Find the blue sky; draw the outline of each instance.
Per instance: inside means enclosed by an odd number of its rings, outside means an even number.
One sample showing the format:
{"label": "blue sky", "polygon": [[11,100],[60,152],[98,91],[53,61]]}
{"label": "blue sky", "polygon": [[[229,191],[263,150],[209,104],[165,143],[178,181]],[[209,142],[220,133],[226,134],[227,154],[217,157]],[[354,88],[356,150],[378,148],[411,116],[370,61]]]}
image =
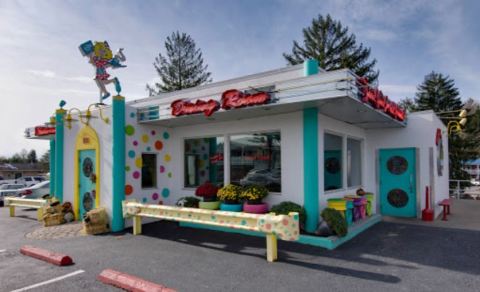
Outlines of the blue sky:
{"label": "blue sky", "polygon": [[214,81],[222,80],[281,67],[287,65],[281,53],[290,51],[293,39],[302,40],[302,31],[319,14],[330,14],[348,27],[357,36],[357,40],[372,49],[372,54],[378,61],[380,87],[394,100],[414,95],[416,87],[427,73],[433,70],[447,74],[454,78],[463,98],[479,98],[480,86],[478,71],[480,67],[480,23],[478,17],[480,1],[348,1],[344,0],[330,1],[163,1],[18,1],[0,0],[0,97],[2,101],[0,131],[3,138],[0,144],[0,155],[10,155],[24,148],[33,148],[42,153],[48,148],[47,142],[24,140],[23,129],[44,122],[52,114],[60,99],[65,99],[70,107],[83,107],[97,100],[97,88],[92,80],[93,70],[78,50],[78,45],[87,40],[108,40],[113,50],[124,47],[128,68],[113,71],[121,80],[127,100],[146,96],[145,83],[154,81],[156,76],[152,63],[157,54],[164,51],[163,40],[175,30],[189,33],[201,49]]}

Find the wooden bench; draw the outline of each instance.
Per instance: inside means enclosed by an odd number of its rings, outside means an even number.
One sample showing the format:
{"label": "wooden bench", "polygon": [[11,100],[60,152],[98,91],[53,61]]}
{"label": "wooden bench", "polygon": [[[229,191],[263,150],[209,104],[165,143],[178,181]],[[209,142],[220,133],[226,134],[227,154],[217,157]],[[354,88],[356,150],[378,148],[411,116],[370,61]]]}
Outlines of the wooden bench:
{"label": "wooden bench", "polygon": [[37,217],[38,221],[42,221],[43,219],[43,210],[48,204],[48,200],[42,199],[29,199],[14,197],[5,197],[4,200],[6,208],[8,206],[10,210],[10,217],[14,217],[15,215],[15,207],[17,207],[32,208],[37,209]]}
{"label": "wooden bench", "polygon": [[442,220],[444,221],[448,221],[447,216],[448,215],[450,215],[450,206],[451,204],[450,199],[443,199],[438,205],[442,206],[443,208],[443,213]]}
{"label": "wooden bench", "polygon": [[277,260],[277,237],[283,240],[290,241],[296,241],[299,237],[299,214],[296,212],[292,212],[287,215],[261,214],[254,214],[239,212],[221,211],[192,208],[145,204],[129,201],[123,201],[123,214],[124,218],[133,217],[133,235],[141,234],[141,217],[148,217],[180,222],[185,222],[250,231],[264,233],[266,237],[267,257],[267,261],[272,262]]}

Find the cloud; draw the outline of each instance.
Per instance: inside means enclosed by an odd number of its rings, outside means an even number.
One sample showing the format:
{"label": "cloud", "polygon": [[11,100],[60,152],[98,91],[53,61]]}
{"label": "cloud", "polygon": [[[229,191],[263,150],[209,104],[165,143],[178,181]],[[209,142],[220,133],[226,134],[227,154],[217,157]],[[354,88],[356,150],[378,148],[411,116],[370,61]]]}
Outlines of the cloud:
{"label": "cloud", "polygon": [[84,83],[91,83],[93,78],[84,76],[71,77],[65,76],[60,76],[58,75],[54,72],[50,70],[38,70],[31,69],[27,70],[27,72],[33,75],[45,78],[53,78],[61,80],[77,82]]}
{"label": "cloud", "polygon": [[368,39],[370,40],[377,41],[389,41],[393,40],[397,38],[397,34],[390,30],[374,29],[368,29],[363,32],[363,36]]}
{"label": "cloud", "polygon": [[398,96],[403,97],[410,96],[410,97],[414,95],[416,91],[416,86],[407,84],[406,85],[400,84],[384,84],[379,86],[379,87],[386,95],[391,96]]}
{"label": "cloud", "polygon": [[36,76],[38,76],[48,78],[55,78],[56,75],[55,72],[48,70],[37,70],[29,69],[31,70],[27,70],[27,72]]}

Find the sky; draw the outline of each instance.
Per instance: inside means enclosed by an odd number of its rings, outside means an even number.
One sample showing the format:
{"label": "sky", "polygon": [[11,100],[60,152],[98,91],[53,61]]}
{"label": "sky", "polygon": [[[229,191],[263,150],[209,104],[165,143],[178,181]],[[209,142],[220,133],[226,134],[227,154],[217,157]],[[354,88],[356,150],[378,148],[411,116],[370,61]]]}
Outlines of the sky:
{"label": "sky", "polygon": [[67,101],[67,108],[75,107],[84,108],[98,99],[98,89],[93,81],[94,69],[80,53],[78,47],[82,42],[107,40],[113,51],[123,47],[128,68],[111,71],[121,80],[124,96],[129,100],[146,97],[145,84],[158,80],[152,64],[158,53],[164,53],[164,40],[174,31],[186,32],[191,35],[202,52],[214,82],[283,67],[287,65],[282,53],[291,51],[293,40],[302,41],[302,29],[310,25],[313,18],[328,14],[340,21],[357,37],[357,41],[371,48],[371,56],[377,59],[376,69],[380,70],[379,86],[393,100],[414,96],[417,85],[423,81],[424,76],[433,70],[448,75],[454,79],[462,98],[480,98],[480,82],[478,73],[480,66],[480,21],[478,17],[480,1],[452,1],[446,0],[426,1],[360,1],[336,0],[308,1],[304,0],[288,1],[249,0],[187,1],[148,1],[96,0],[68,1],[64,0],[20,1],[0,0],[0,156],[9,156],[23,149],[35,149],[39,156],[49,148],[48,141],[33,141],[24,139],[24,129],[46,122],[62,99]]}

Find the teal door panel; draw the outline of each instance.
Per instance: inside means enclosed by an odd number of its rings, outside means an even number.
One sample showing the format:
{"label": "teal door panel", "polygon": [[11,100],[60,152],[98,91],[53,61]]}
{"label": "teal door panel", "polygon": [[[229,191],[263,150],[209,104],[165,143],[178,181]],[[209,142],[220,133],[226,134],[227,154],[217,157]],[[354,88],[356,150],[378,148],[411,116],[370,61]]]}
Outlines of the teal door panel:
{"label": "teal door panel", "polygon": [[342,188],[342,155],[341,150],[325,150],[324,153],[324,190],[333,190]]}
{"label": "teal door panel", "polygon": [[413,148],[405,148],[401,149],[381,149],[379,153],[380,202],[380,208],[383,215],[399,217],[416,217],[417,210],[416,209],[417,200],[416,187],[416,150]]}
{"label": "teal door panel", "polygon": [[80,215],[81,219],[85,213],[96,207],[96,156],[95,150],[80,150],[79,153],[79,187],[79,195]]}

